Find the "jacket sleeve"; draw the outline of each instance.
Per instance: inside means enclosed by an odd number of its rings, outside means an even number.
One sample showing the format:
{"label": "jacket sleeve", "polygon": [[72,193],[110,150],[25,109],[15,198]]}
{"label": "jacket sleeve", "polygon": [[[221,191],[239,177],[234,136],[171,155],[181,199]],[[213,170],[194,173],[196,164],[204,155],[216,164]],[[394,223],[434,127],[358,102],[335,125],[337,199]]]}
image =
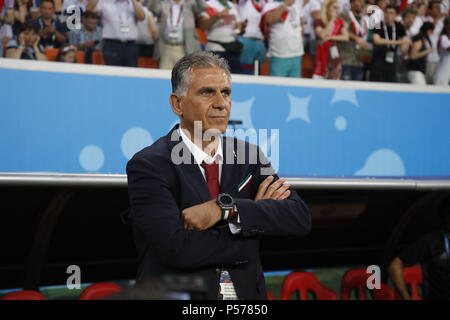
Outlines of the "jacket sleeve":
{"label": "jacket sleeve", "polygon": [[[255,201],[252,199],[245,199],[241,198],[235,199],[236,204],[239,214],[240,224],[242,228],[241,236],[246,237],[258,235],[301,237],[309,233],[311,226],[311,216],[307,206],[297,193],[296,191],[290,188],[290,195],[287,199],[281,200],[266,199]],[[268,175],[274,175],[274,181],[279,179],[268,160],[258,147],[258,161],[252,173],[256,183],[255,190],[261,184]]]}
{"label": "jacket sleeve", "polygon": [[169,184],[169,180],[175,181],[172,167],[163,161],[151,161],[136,156],[127,163],[128,186],[131,206],[131,219],[134,230],[144,235],[146,244],[163,264],[169,267],[181,269],[192,269],[201,267],[234,265],[243,260],[254,260],[258,252],[259,242],[255,239],[245,239],[233,235],[227,226],[212,228],[203,231],[185,230],[177,203],[173,194],[174,182]]}

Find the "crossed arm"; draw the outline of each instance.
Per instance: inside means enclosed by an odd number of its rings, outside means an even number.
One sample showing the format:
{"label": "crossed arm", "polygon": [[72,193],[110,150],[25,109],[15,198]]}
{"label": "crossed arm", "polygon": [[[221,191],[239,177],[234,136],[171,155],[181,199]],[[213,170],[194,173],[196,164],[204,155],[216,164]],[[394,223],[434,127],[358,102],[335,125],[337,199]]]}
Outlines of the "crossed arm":
{"label": "crossed arm", "polygon": [[[185,229],[190,230],[205,230],[216,224],[221,218],[221,209],[217,204],[215,198],[207,202],[187,208],[182,211],[182,217]],[[283,184],[287,179],[279,179],[274,182],[274,176],[268,176],[259,186],[254,202],[265,199],[282,200],[289,198],[290,193],[289,184]],[[235,214],[233,210],[231,216]]]}

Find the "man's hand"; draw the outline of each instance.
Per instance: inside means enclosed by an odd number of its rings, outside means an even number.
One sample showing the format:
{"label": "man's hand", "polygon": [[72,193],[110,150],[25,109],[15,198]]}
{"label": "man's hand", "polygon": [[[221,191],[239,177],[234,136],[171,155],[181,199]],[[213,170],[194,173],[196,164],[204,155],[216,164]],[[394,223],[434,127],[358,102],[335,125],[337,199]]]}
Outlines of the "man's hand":
{"label": "man's hand", "polygon": [[356,42],[360,47],[361,49],[366,50],[368,48],[368,44],[367,43],[363,38],[359,37],[356,38]]}
{"label": "man's hand", "polygon": [[290,190],[288,190],[291,185],[283,183],[287,180],[285,179],[279,179],[272,183],[274,176],[269,176],[259,185],[257,193],[254,200],[256,201],[264,199],[283,200],[290,196]]}
{"label": "man's hand", "polygon": [[221,218],[222,213],[220,208],[216,202],[216,198],[209,201],[198,205],[187,208],[182,211],[182,217],[184,224],[185,229],[190,230],[205,230],[211,227],[217,223]]}
{"label": "man's hand", "polygon": [[246,20],[244,21],[240,24],[240,30],[239,35],[241,36],[246,32],[246,28],[248,23],[248,19],[244,19]]}
{"label": "man's hand", "polygon": [[39,35],[37,35],[33,44],[33,47],[37,52],[39,48],[38,46],[40,41],[40,39]]}
{"label": "man's hand", "polygon": [[49,35],[53,35],[55,32],[55,27],[52,25],[46,25],[45,28],[46,34]]}
{"label": "man's hand", "polygon": [[86,42],[82,44],[81,43],[81,48],[83,49],[88,48],[95,47],[96,44],[95,43],[93,40],[90,40]]}
{"label": "man's hand", "polygon": [[25,41],[23,32],[19,34],[19,41],[18,45],[23,47],[25,45]]}

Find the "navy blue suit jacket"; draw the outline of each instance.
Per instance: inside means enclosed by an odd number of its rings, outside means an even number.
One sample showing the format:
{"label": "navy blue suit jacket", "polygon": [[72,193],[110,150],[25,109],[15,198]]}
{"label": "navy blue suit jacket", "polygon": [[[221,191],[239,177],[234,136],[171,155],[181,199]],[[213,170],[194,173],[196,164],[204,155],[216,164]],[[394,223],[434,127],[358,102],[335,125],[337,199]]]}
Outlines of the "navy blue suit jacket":
{"label": "navy blue suit jacket", "polygon": [[[221,221],[209,229],[202,231],[184,229],[181,212],[186,208],[209,201],[211,197],[205,180],[197,164],[179,135],[177,124],[168,134],[134,155],[127,165],[128,185],[131,207],[131,218],[139,262],[137,282],[148,276],[159,276],[165,274],[177,274],[203,276],[208,286],[208,298],[216,300],[218,292],[220,267],[229,271],[239,299],[266,299],[266,289],[259,254],[259,236],[264,235],[272,235],[301,237],[307,234],[311,227],[311,219],[307,206],[292,188],[289,198],[282,200],[263,199],[257,202],[253,201],[259,185],[270,173],[261,174],[261,169],[273,171],[266,157],[261,153],[252,159],[249,155],[260,150],[256,146],[235,138],[222,137],[224,162],[222,169],[220,192],[229,194],[235,199],[242,229],[240,233],[235,235],[231,232],[227,221]],[[237,187],[250,174],[252,178],[249,184],[239,192]],[[184,157],[184,163],[174,163],[171,157],[172,153]]]}

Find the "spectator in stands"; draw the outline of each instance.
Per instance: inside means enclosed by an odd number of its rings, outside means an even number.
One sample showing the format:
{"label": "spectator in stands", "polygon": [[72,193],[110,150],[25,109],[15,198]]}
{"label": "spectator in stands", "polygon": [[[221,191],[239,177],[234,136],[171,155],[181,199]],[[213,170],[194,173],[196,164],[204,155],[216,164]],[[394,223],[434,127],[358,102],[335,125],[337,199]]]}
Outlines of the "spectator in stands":
{"label": "spectator in stands", "polygon": [[6,48],[7,43],[9,43],[13,37],[13,31],[12,27],[8,24],[4,24],[0,26],[0,58],[3,57],[4,50],[2,49],[5,48]]}
{"label": "spectator in stands", "polygon": [[439,54],[437,50],[437,43],[443,28],[444,14],[441,13],[441,1],[432,1],[429,6],[429,18],[431,18],[433,23],[435,27],[431,36],[430,37],[434,50],[427,56],[427,65],[426,72],[427,70],[426,78],[428,84],[433,84],[438,65],[439,65]]}
{"label": "spectator in stands", "polygon": [[0,25],[5,24],[13,25],[14,23],[14,0],[4,0],[0,2]]}
{"label": "spectator in stands", "polygon": [[76,63],[76,57],[77,47],[74,46],[69,44],[66,44],[60,48],[56,57],[55,61],[59,62]]}
{"label": "spectator in stands", "polygon": [[75,46],[80,50],[84,51],[84,55],[85,63],[90,64],[92,63],[92,53],[97,50],[101,50],[102,46],[102,30],[99,24],[99,17],[97,13],[92,11],[88,11],[83,15],[82,22],[82,27],[79,29],[74,29],[70,31],[69,42],[71,45]]}
{"label": "spectator in stands", "polygon": [[22,25],[17,37],[17,40],[12,40],[7,44],[6,51],[6,57],[9,58],[17,59],[34,60],[47,61],[43,46],[40,43],[40,38],[37,32],[37,29],[35,25],[31,23],[27,23]]}
{"label": "spectator in stands", "polygon": [[138,30],[137,42],[138,48],[138,56],[146,57],[151,58],[153,55],[154,44],[158,36],[158,31],[153,14],[145,5],[145,0],[140,0],[141,4],[145,14],[145,18],[143,21],[139,21],[137,26]]}
{"label": "spectator in stands", "polygon": [[240,16],[238,11],[238,7],[231,1],[223,0],[209,0],[205,11],[201,14],[199,22],[199,28],[206,31],[208,41],[205,49],[214,53],[227,60],[230,66],[232,73],[244,73],[240,62],[240,56],[243,47],[242,43],[237,40],[237,36],[245,33],[247,21],[241,22]]}
{"label": "spectator in stands", "polygon": [[422,26],[419,33],[412,40],[412,46],[410,51],[408,67],[408,78],[409,82],[413,84],[426,85],[426,81],[425,77],[426,71],[426,59],[427,55],[431,53],[434,49],[432,46],[430,38],[434,28],[433,24],[430,22],[425,22]]}
{"label": "spectator in stands", "polygon": [[54,18],[58,21],[62,23],[64,22],[64,18],[62,10],[63,2],[63,0],[53,0],[54,6]]}
{"label": "spectator in stands", "polygon": [[406,34],[402,24],[394,20],[397,14],[397,7],[393,5],[387,5],[384,15],[385,21],[381,23],[381,28],[373,30],[373,37],[374,49],[372,59],[370,77],[370,81],[396,82],[396,64],[401,62],[397,56],[397,45],[401,45],[401,51],[407,54],[411,41]]}
{"label": "spectator in stands", "polygon": [[145,14],[140,4],[137,0],[89,0],[85,10],[90,11],[94,11],[99,13],[103,24],[102,34],[103,44],[103,55],[107,65],[122,66],[137,67],[138,53],[138,48],[136,43],[137,37],[137,21],[143,21],[145,18]]}
{"label": "spectator in stands", "polygon": [[[261,14],[263,6],[263,2],[254,0],[239,0],[239,12],[242,20],[248,21],[246,29],[240,40],[243,44],[243,51],[240,56],[240,61],[243,68],[243,72],[247,74],[254,74],[254,62],[258,61],[260,66],[264,63],[266,56],[266,50],[264,41],[264,37],[261,31],[260,26]],[[261,73],[257,69],[258,74]]]}
{"label": "spectator in stands", "polygon": [[336,0],[325,0],[321,10],[321,18],[315,21],[314,23],[316,35],[319,42],[316,49],[316,59],[313,79],[333,79],[337,80],[341,79],[342,69],[342,58],[337,45],[337,42],[345,42],[349,40],[349,36],[347,31],[347,27],[342,19],[338,17],[339,5]]}
{"label": "spectator in stands", "polygon": [[438,42],[438,46],[440,55],[440,62],[437,71],[436,75],[435,84],[440,85],[450,85],[450,17],[446,17],[444,22],[444,26]]}
{"label": "spectator in stands", "polygon": [[2,0],[0,3],[0,57],[4,56],[3,55],[3,49],[7,43],[11,40],[12,36],[12,27],[11,27],[14,23],[14,0]]}
{"label": "spectator in stands", "polygon": [[301,20],[302,14],[302,2],[299,0],[285,0],[283,1],[272,1],[265,4],[263,10],[263,15],[261,23],[265,34],[268,39],[269,73],[273,76],[301,78],[301,73],[302,57],[304,53],[302,34],[302,24]]}
{"label": "spectator in stands", "polygon": [[411,298],[406,286],[402,274],[403,267],[421,264],[423,276],[423,299],[426,300],[434,299],[439,300],[450,300],[450,274],[449,270],[450,256],[449,244],[450,230],[450,197],[442,206],[441,217],[442,229],[428,233],[420,238],[411,246],[400,252],[391,263],[389,267],[389,274],[393,282],[395,287],[403,299],[410,300]]}
{"label": "spectator in stands", "polygon": [[350,42],[340,42],[339,45],[340,51],[342,55],[342,79],[347,80],[362,81],[364,76],[363,69],[362,50],[367,49],[367,43],[365,39],[367,35],[368,28],[362,17],[364,13],[364,0],[350,0],[350,10],[342,12],[340,16],[348,27],[348,31]]}
{"label": "spectator in stands", "polygon": [[413,28],[414,23],[416,20],[416,11],[410,8],[406,8],[401,14],[402,18],[401,22],[402,22],[404,28],[407,36],[412,39],[418,32]]}
{"label": "spectator in stands", "polygon": [[308,0],[306,4],[304,5],[303,10],[303,27],[304,49],[305,53],[311,54],[312,63],[314,68],[315,57],[316,51],[316,37],[314,29],[314,20],[320,19],[321,0]]}
{"label": "spectator in stands", "polygon": [[32,20],[31,11],[33,4],[32,0],[19,0],[15,2],[14,7],[14,21],[13,30],[14,34],[18,34],[18,32],[21,26],[27,22]]}
{"label": "spectator in stands", "polygon": [[426,13],[428,5],[428,0],[423,0],[425,1],[421,1],[415,2],[415,8],[416,16],[414,21],[412,25],[409,30],[409,34],[407,31],[407,35],[411,38],[417,34],[418,34],[423,23],[426,22]]}
{"label": "spectator in stands", "polygon": [[160,68],[165,69],[172,69],[176,62],[185,55],[202,50],[196,32],[196,21],[200,16],[202,12],[206,9],[206,4],[205,0],[167,0],[163,1],[157,0],[150,0],[147,7],[153,12],[158,19],[160,28],[158,40],[154,49],[154,58],[160,61]]}
{"label": "spectator in stands", "polygon": [[58,48],[67,42],[67,38],[69,34],[69,31],[66,25],[54,19],[55,8],[53,0],[42,0],[40,8],[40,17],[37,19],[31,22],[37,27],[40,38],[41,44],[44,48]]}
{"label": "spectator in stands", "polygon": [[388,0],[376,0],[375,3],[375,5],[381,10],[377,10],[375,14],[378,15],[377,20],[381,22],[384,21],[384,13],[389,2]]}

